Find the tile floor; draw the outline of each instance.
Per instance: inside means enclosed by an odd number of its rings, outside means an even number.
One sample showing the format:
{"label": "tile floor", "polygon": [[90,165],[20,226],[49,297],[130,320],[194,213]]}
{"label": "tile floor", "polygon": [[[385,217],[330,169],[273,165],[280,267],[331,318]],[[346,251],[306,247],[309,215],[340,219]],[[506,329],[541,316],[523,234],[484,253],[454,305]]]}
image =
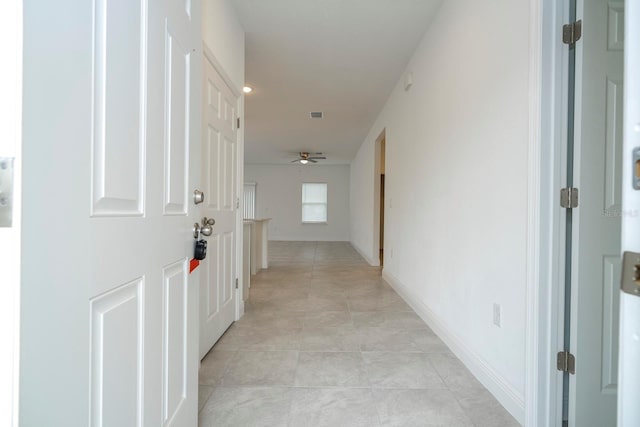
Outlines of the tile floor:
{"label": "tile floor", "polygon": [[231,326],[202,362],[200,372],[199,427],[219,426],[457,426],[502,427],[519,425],[468,371],[446,346],[381,278],[379,268],[370,267],[347,242],[270,242],[270,268],[253,277],[245,316]]}

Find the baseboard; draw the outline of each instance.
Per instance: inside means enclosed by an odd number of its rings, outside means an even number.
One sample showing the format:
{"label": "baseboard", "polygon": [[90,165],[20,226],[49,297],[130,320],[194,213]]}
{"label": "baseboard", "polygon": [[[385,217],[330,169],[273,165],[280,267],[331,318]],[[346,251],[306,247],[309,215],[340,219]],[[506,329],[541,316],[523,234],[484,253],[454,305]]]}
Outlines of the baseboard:
{"label": "baseboard", "polygon": [[308,238],[293,236],[269,235],[269,241],[299,242],[349,242],[349,238],[345,239],[344,237],[337,238],[325,237],[318,237]]}
{"label": "baseboard", "polygon": [[415,311],[442,340],[472,373],[494,396],[509,413],[519,422],[523,425],[525,419],[524,398],[523,394],[516,390],[503,376],[498,373],[485,361],[468,347],[440,321],[436,315],[407,287],[391,274],[383,269],[382,277]]}
{"label": "baseboard", "polygon": [[374,259],[370,258],[367,254],[356,245],[352,242],[350,242],[351,245],[365,260],[368,263],[372,266],[380,266],[380,264],[379,259]]}

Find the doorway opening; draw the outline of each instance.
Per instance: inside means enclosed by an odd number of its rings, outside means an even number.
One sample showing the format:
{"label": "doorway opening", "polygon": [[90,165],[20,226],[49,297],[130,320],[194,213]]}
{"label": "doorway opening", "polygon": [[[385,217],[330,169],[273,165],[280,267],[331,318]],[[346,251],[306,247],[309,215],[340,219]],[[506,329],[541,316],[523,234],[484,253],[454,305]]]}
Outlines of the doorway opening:
{"label": "doorway opening", "polygon": [[374,182],[374,246],[377,242],[378,247],[379,265],[384,266],[384,242],[385,238],[384,221],[385,197],[386,142],[386,130],[383,130],[376,140],[375,147]]}

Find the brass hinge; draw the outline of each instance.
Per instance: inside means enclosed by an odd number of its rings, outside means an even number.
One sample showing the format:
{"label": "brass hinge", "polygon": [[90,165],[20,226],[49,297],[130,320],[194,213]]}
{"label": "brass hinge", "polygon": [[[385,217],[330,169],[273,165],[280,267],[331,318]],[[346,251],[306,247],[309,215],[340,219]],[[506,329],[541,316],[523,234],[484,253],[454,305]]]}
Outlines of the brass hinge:
{"label": "brass hinge", "polygon": [[560,192],[560,206],[563,208],[570,209],[578,207],[579,203],[579,190],[576,188],[562,188]]}
{"label": "brass hinge", "polygon": [[581,38],[582,32],[582,22],[583,21],[579,20],[573,23],[563,25],[562,34],[562,39],[563,43],[571,46],[575,44]]}
{"label": "brass hinge", "polygon": [[575,375],[575,357],[568,351],[562,351],[557,353],[557,370],[570,373],[570,374]]}
{"label": "brass hinge", "polygon": [[237,118],[237,127],[239,130],[240,126],[240,118]]}
{"label": "brass hinge", "polygon": [[238,287],[239,281],[237,277],[235,280],[235,288],[238,289]]}

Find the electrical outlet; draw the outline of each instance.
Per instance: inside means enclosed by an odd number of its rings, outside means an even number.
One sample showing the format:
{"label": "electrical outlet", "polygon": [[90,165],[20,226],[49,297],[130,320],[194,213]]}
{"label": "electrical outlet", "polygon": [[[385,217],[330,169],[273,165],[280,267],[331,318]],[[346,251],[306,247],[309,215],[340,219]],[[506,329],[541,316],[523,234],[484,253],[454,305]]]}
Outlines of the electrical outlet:
{"label": "electrical outlet", "polygon": [[500,304],[494,303],[493,306],[493,324],[497,326],[497,327],[501,327],[501,308]]}

